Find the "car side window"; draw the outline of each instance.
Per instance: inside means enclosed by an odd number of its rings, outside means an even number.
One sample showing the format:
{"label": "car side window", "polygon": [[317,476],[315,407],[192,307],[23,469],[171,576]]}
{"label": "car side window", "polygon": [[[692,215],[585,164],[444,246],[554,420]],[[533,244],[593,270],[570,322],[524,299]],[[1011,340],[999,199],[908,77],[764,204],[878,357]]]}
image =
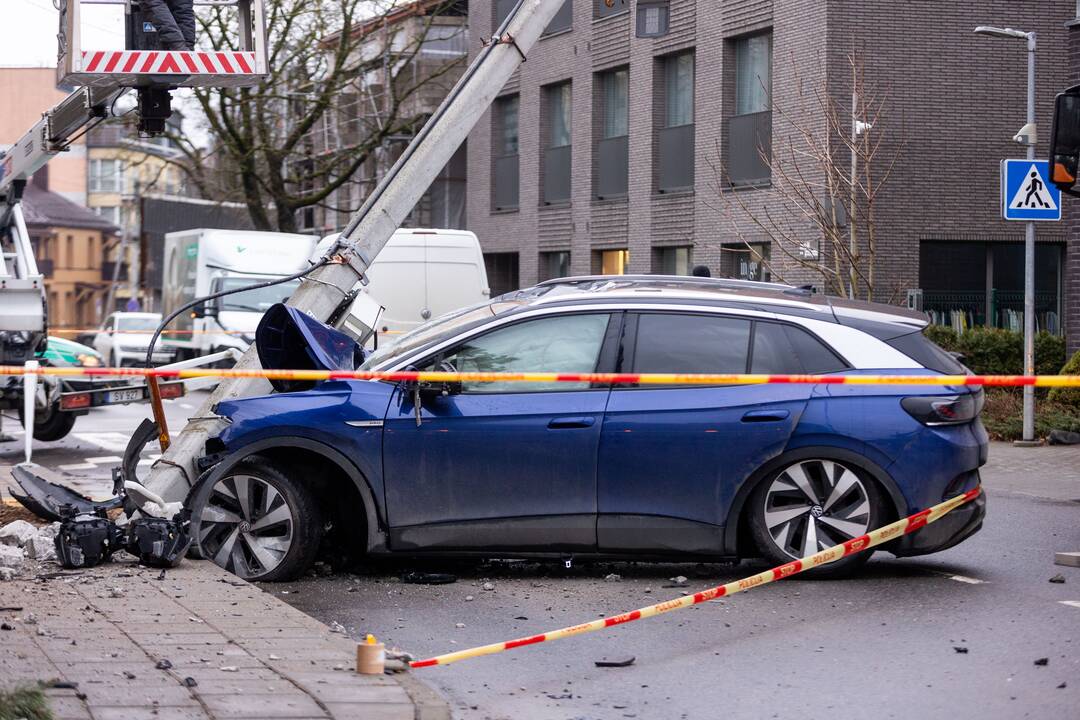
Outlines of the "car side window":
{"label": "car side window", "polygon": [[751,373],[770,374],[822,374],[846,369],[846,365],[832,350],[806,330],[786,324],[757,321],[754,333],[751,367]]}
{"label": "car side window", "polygon": [[[474,338],[455,348],[440,354],[421,369],[431,370],[447,363],[460,372],[540,372],[585,373],[595,372],[610,317],[607,313],[590,313],[535,319],[504,327]],[[462,393],[543,392],[589,389],[590,383],[556,382],[549,383],[485,382],[481,383],[463,383]]]}
{"label": "car side window", "polygon": [[746,373],[752,321],[736,318],[704,315],[661,313],[647,313],[639,316],[634,356],[633,373]]}

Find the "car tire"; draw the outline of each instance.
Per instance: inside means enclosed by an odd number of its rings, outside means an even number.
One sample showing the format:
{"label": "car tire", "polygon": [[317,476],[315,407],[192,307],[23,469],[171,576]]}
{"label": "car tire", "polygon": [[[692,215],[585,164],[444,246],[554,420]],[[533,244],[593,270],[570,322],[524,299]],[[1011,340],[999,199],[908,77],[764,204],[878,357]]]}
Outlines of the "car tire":
{"label": "car tire", "polygon": [[[71,432],[75,423],[76,417],[75,413],[69,412],[62,412],[57,401],[45,412],[38,410],[35,414],[35,421],[33,431],[34,439],[42,441],[53,441],[60,440]],[[19,422],[25,427],[25,421],[23,409],[20,404],[18,411]]]}
{"label": "car tire", "polygon": [[191,531],[198,555],[249,581],[277,582],[295,579],[309,569],[317,555],[323,531],[321,512],[310,488],[302,482],[294,469],[254,456],[242,461],[219,477],[210,477],[195,489],[189,506],[192,511]]}
{"label": "car tire", "polygon": [[[748,526],[758,550],[768,561],[784,564],[810,555],[880,527],[888,516],[880,488],[866,472],[851,463],[823,457],[793,460],[766,476],[757,486],[748,504]],[[806,572],[816,577],[843,577],[851,574],[867,562],[874,551],[868,549]]]}

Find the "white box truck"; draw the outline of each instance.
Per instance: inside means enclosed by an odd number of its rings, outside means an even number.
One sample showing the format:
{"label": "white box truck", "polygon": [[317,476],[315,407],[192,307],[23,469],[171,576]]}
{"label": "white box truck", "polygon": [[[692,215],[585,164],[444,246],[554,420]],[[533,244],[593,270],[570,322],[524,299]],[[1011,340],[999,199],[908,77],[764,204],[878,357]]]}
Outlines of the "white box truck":
{"label": "white box truck", "polygon": [[[196,298],[293,274],[310,267],[309,259],[318,239],[312,236],[280,233],[210,229],[196,229],[169,233],[165,239],[163,277],[163,315],[167,316],[182,305]],[[178,359],[200,356],[230,348],[244,351],[254,339],[254,332],[265,311],[273,304],[286,300],[299,285],[299,279],[277,286],[235,294],[211,301],[177,317],[163,336],[166,346],[177,350]]]}
{"label": "white box truck", "polygon": [[[397,230],[366,272],[368,283],[362,291],[384,308],[376,327],[379,344],[390,341],[432,319],[452,311],[486,301],[491,296],[484,260],[477,236],[472,232],[448,229],[401,228]],[[320,259],[339,237],[337,233],[321,240],[312,255],[312,262]],[[366,307],[362,296],[353,308],[353,314],[358,314],[357,306]],[[367,320],[362,320],[359,325],[367,325]]]}

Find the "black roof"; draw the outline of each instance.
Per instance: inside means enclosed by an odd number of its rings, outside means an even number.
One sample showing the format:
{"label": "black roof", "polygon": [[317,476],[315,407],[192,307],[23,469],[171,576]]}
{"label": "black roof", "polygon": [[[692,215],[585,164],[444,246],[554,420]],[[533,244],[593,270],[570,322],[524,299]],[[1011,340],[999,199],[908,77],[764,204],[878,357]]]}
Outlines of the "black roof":
{"label": "black roof", "polygon": [[22,210],[27,226],[32,228],[53,227],[62,227],[98,230],[108,233],[118,233],[120,229],[107,220],[85,207],[71,201],[56,193],[42,189],[29,182],[25,188],[22,201]]}

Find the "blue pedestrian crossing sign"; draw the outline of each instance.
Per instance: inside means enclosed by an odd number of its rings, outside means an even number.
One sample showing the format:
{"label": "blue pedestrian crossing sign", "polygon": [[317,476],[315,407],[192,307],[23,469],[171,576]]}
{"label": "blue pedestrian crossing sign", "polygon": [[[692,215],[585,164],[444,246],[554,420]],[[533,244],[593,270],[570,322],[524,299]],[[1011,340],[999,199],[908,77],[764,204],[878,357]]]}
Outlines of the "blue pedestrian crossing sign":
{"label": "blue pedestrian crossing sign", "polygon": [[1044,160],[1020,160],[1002,160],[1001,165],[1001,197],[1003,218],[1007,220],[1030,221],[1061,221],[1061,193],[1057,186],[1046,181],[1049,176],[1049,162]]}

